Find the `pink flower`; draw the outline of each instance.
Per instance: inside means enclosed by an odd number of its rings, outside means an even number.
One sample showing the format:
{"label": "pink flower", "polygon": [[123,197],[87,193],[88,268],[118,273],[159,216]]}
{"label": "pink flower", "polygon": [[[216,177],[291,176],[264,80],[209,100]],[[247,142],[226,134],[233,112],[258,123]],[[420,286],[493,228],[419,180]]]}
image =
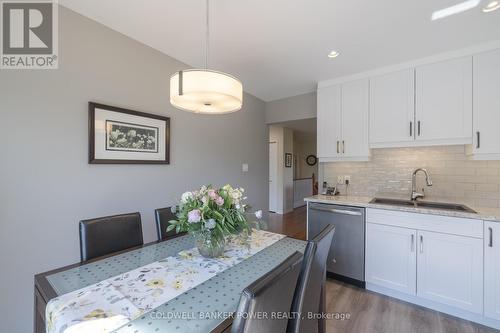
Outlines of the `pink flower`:
{"label": "pink flower", "polygon": [[201,218],[201,211],[198,209],[194,209],[188,213],[188,222],[191,223],[195,223],[200,222]]}
{"label": "pink flower", "polygon": [[224,203],[224,199],[220,196],[219,196],[215,199],[215,202],[218,206],[222,206]]}
{"label": "pink flower", "polygon": [[219,196],[217,192],[215,190],[211,189],[208,192],[208,196],[214,201],[216,201]]}

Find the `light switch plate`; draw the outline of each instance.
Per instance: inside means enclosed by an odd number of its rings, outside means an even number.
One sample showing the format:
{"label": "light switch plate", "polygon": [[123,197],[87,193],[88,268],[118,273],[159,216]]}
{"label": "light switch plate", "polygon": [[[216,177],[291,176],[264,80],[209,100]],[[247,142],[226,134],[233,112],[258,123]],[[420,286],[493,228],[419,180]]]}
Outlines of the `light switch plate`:
{"label": "light switch plate", "polygon": [[350,185],[351,181],[351,176],[349,175],[348,175],[344,176],[344,178],[345,182],[349,182]]}
{"label": "light switch plate", "polygon": [[248,172],[248,165],[249,164],[246,163],[242,164],[242,172]]}

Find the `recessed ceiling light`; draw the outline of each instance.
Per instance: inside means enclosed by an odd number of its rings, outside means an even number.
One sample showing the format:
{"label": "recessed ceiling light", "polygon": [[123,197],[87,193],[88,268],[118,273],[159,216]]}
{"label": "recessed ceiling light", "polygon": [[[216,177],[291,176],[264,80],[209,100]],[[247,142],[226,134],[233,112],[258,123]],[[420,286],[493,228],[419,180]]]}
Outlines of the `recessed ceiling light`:
{"label": "recessed ceiling light", "polygon": [[469,0],[460,3],[456,5],[452,6],[433,12],[431,19],[433,20],[437,20],[466,11],[474,8],[478,6],[481,1],[482,0]]}
{"label": "recessed ceiling light", "polygon": [[500,8],[500,1],[495,0],[488,3],[488,5],[483,8],[482,11],[486,13],[494,11]]}
{"label": "recessed ceiling light", "polygon": [[328,55],[329,58],[334,58],[338,57],[340,53],[338,51],[332,50]]}

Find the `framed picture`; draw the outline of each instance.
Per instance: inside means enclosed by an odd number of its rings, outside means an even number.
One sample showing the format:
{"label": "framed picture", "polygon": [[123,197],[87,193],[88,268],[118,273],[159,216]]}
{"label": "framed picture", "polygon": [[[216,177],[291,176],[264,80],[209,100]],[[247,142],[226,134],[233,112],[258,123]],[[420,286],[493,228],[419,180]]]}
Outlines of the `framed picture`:
{"label": "framed picture", "polygon": [[106,105],[89,102],[89,164],[169,164],[170,126],[170,118]]}
{"label": "framed picture", "polygon": [[290,153],[285,153],[285,167],[289,168],[292,167],[292,154]]}

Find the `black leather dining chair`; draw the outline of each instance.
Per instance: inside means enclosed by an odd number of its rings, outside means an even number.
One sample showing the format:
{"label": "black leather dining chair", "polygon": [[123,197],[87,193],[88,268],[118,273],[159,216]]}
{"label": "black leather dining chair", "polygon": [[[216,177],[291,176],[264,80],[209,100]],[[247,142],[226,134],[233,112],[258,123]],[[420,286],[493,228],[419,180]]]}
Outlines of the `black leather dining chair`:
{"label": "black leather dining chair", "polygon": [[181,233],[177,234],[175,230],[167,231],[167,227],[170,226],[169,221],[177,219],[176,213],[172,213],[171,207],[167,207],[161,208],[155,210],[156,229],[158,241],[169,239],[186,233]]}
{"label": "black leather dining chair", "polygon": [[324,332],[325,319],[309,318],[307,314],[310,313],[317,314],[325,311],[324,307],[323,292],[325,287],[326,271],[326,264],[335,229],[334,225],[328,225],[312,240],[307,244],[301,271],[298,281],[291,309],[292,313],[301,313],[305,316],[292,317],[288,323],[287,333],[300,333],[305,332],[309,333]]}
{"label": "black leather dining chair", "polygon": [[267,333],[276,333],[285,332],[288,320],[285,318],[281,319],[267,318],[259,318],[258,314],[268,314],[270,317],[272,313],[288,313],[290,309],[297,281],[301,269],[302,253],[295,252],[274,269],[257,280],[244,289],[240,299],[239,305],[231,329],[231,333],[248,333],[252,332]]}
{"label": "black leather dining chair", "polygon": [[143,237],[140,212],[124,214],[79,221],[80,244],[80,248],[81,260],[84,261],[127,249],[136,246],[143,245]]}

